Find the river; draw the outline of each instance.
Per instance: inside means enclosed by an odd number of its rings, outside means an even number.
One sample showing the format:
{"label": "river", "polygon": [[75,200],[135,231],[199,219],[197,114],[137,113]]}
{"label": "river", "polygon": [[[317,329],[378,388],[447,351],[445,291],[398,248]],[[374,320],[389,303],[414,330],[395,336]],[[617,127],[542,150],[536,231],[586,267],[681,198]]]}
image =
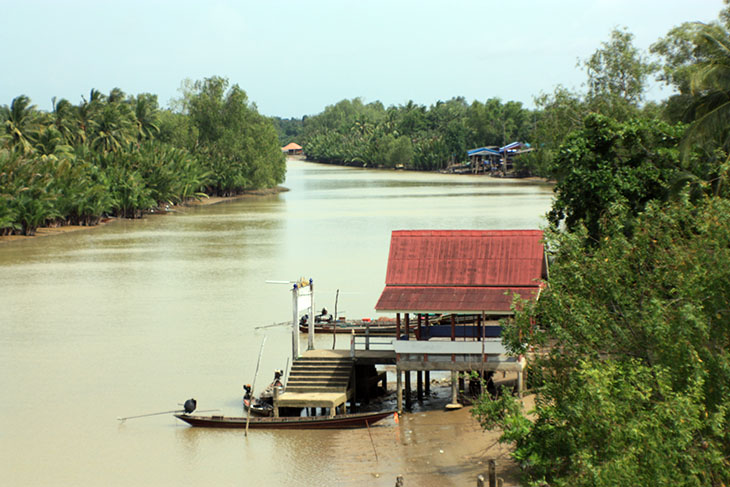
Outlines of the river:
{"label": "river", "polygon": [[[267,336],[256,389],[269,382],[274,369],[284,367],[292,346],[287,326],[260,327],[291,319],[290,286],[266,282],[314,278],[316,306],[334,308],[335,290],[340,289],[338,312],[352,318],[375,317],[374,306],[384,285],[391,230],[404,229],[525,229],[541,227],[552,199],[551,185],[478,176],[384,171],[323,165],[289,160],[285,193],[241,199],[216,205],[192,207],[168,214],[115,222],[100,228],[0,244],[0,470],[4,486],[82,486],[333,485],[369,485],[374,477],[347,473],[349,458],[372,446],[363,431],[251,431],[246,439],[241,432],[200,430],[188,427],[168,414],[119,422],[117,417],[171,410],[192,396],[197,399],[199,410],[219,409],[219,414],[241,415],[241,385],[252,380],[263,336]],[[373,429],[375,441],[392,441],[396,425],[391,421]],[[393,485],[395,479],[380,477],[381,485]],[[387,446],[379,461],[386,462]]]}

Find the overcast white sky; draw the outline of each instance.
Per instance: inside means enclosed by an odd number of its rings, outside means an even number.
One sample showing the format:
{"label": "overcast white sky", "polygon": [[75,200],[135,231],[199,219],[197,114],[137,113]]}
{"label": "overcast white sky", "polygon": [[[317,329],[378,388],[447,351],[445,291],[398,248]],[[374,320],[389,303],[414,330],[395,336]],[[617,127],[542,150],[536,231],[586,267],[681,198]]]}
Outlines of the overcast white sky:
{"label": "overcast white sky", "polygon": [[[431,0],[410,1],[388,0],[355,1],[345,0],[202,0],[0,0],[0,105],[9,104],[14,97],[25,93],[40,109],[50,109],[53,95],[77,103],[94,88],[106,93],[116,86],[129,94],[156,93],[162,106],[178,96],[181,80],[220,75],[241,86],[264,115],[296,117],[315,114],[342,99],[360,97],[366,102],[379,100],[387,106],[404,104],[409,100],[426,105],[457,96],[483,101],[492,97],[532,104],[534,96],[560,85],[580,89],[586,75],[575,64],[596,50],[614,27],[627,27],[635,36],[635,46],[645,49],[682,21],[713,21],[724,5],[722,0]],[[654,98],[668,94],[655,91]]]}

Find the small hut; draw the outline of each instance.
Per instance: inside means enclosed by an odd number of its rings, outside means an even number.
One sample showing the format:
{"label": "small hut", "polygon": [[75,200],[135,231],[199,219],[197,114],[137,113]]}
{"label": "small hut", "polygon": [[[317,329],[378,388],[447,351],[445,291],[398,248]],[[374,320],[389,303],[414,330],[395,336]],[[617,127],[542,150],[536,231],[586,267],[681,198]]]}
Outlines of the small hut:
{"label": "small hut", "polygon": [[292,142],[281,148],[281,151],[288,155],[300,155],[304,152],[301,146],[293,142]]}

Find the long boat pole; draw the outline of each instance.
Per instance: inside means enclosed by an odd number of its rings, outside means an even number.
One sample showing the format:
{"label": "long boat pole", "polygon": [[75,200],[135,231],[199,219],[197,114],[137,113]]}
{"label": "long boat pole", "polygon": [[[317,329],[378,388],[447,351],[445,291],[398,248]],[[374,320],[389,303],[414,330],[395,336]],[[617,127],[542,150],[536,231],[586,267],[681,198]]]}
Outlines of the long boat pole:
{"label": "long boat pole", "polygon": [[314,348],[315,317],[314,310],[314,297],[313,280],[311,277],[309,280],[310,304],[310,319],[308,323],[308,345],[307,350],[313,350]]}
{"label": "long boat pole", "polygon": [[337,319],[338,307],[339,289],[337,289],[336,292],[335,306],[334,315],[334,319],[332,324],[333,336],[333,342],[332,349],[334,350],[336,346],[336,335]]}
{"label": "long boat pole", "polygon": [[254,394],[255,388],[256,380],[265,343],[267,338],[268,337],[264,336],[261,344],[259,356],[257,362],[256,368],[251,390],[251,396],[249,399],[249,403],[247,407],[247,414],[246,421],[245,436],[247,437],[250,419],[250,410],[252,402],[254,401],[255,393]]}
{"label": "long boat pole", "polygon": [[[292,364],[298,358],[299,352],[299,337],[298,316],[299,312],[298,305],[298,285],[294,283],[292,290],[292,310],[293,314],[292,321]],[[313,320],[313,317],[308,318]]]}

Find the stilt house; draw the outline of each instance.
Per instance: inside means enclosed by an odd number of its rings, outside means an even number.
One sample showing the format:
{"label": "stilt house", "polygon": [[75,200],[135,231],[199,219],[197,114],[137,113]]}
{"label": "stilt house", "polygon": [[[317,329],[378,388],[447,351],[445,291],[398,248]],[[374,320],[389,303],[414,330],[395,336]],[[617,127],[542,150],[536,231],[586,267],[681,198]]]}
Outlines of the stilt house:
{"label": "stilt house", "polygon": [[[412,231],[396,231],[392,233],[385,287],[376,305],[378,312],[396,312],[397,334],[394,343],[399,399],[398,408],[402,409],[400,375],[405,372],[406,392],[410,392],[410,372],[416,370],[420,395],[422,379],[421,373],[425,371],[427,388],[429,371],[438,370],[451,371],[454,376],[460,371],[476,371],[482,374],[498,371],[516,371],[521,392],[525,362],[523,357],[509,357],[501,343],[499,319],[513,314],[511,306],[515,296],[536,301],[548,275],[548,267],[542,239],[544,234],[538,230],[470,230],[438,231],[416,230]],[[457,403],[455,384],[452,389],[453,403]]]}

